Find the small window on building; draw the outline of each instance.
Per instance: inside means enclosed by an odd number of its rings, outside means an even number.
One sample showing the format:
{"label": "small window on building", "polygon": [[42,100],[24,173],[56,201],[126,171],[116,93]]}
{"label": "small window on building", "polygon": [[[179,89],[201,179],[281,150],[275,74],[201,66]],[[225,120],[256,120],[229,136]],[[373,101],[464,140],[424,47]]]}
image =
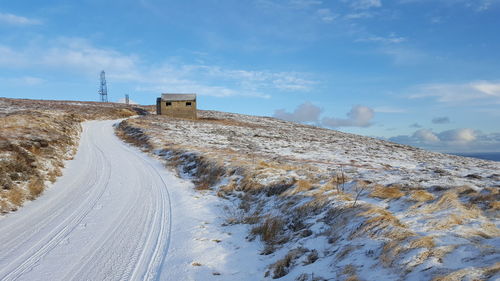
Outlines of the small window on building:
{"label": "small window on building", "polygon": [[192,103],[190,102],[186,102],[186,106],[192,106]]}
{"label": "small window on building", "polygon": [[172,103],[170,102],[166,102],[166,106],[172,106]]}

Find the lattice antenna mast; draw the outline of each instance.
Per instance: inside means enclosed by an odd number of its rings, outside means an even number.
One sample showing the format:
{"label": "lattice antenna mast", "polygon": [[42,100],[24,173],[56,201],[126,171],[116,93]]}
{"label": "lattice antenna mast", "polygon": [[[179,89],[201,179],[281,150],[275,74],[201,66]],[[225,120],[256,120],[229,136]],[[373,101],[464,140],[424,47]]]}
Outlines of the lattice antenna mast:
{"label": "lattice antenna mast", "polygon": [[101,102],[108,102],[107,91],[107,87],[106,82],[104,69],[100,74],[100,88],[98,94],[99,92]]}

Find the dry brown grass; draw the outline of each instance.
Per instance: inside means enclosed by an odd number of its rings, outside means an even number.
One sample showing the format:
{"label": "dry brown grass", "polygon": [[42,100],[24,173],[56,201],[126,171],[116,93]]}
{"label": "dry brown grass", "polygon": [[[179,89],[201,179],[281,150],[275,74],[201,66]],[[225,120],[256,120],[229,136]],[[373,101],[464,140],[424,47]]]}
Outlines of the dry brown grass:
{"label": "dry brown grass", "polygon": [[380,222],[386,222],[394,226],[403,227],[407,227],[398,220],[392,213],[384,209],[378,208],[373,208],[369,210],[362,213],[360,213],[360,215],[364,216],[368,216],[372,217],[370,218],[365,222],[368,224]]}
{"label": "dry brown grass", "polygon": [[401,191],[398,187],[387,187],[380,185],[376,185],[373,189],[369,196],[378,198],[383,199],[396,199],[401,197],[405,195],[405,193]]}
{"label": "dry brown grass", "polygon": [[14,206],[18,207],[22,205],[25,200],[26,196],[24,191],[21,189],[16,187],[6,191],[5,194],[5,198],[6,198],[8,202],[12,203]]}
{"label": "dry brown grass", "polygon": [[36,198],[44,191],[45,187],[43,180],[40,178],[32,178],[28,184],[29,198],[31,200],[35,199]]}
{"label": "dry brown grass", "polygon": [[358,281],[360,280],[357,275],[357,267],[351,264],[349,264],[344,267],[344,268],[343,267],[342,274],[347,277],[343,280],[346,281]]}
{"label": "dry brown grass", "polygon": [[232,119],[225,119],[205,118],[201,117],[196,120],[193,120],[193,122],[197,122],[212,123],[219,124],[225,126],[236,126],[241,127],[255,128],[259,128],[263,127],[256,124],[254,124],[248,123]]}
{"label": "dry brown grass", "polygon": [[286,275],[287,275],[295,260],[299,258],[305,253],[307,252],[307,250],[303,248],[298,248],[290,251],[281,259],[277,261],[273,264],[270,266],[270,270],[272,270],[273,274],[272,278],[275,279],[280,278]]}
{"label": "dry brown grass", "polygon": [[298,192],[302,192],[310,190],[314,187],[313,186],[310,181],[302,179],[301,179],[297,181],[295,191]]}
{"label": "dry brown grass", "polygon": [[268,217],[263,223],[251,229],[251,235],[260,236],[261,240],[269,244],[274,244],[279,242],[279,237],[284,225],[284,221],[280,218],[276,217]]}
{"label": "dry brown grass", "polygon": [[414,190],[416,191],[411,191],[411,199],[415,201],[421,202],[425,202],[430,201],[435,199],[434,195],[424,190]]}
{"label": "dry brown grass", "polygon": [[51,182],[53,183],[58,179],[56,178],[62,176],[62,172],[60,168],[58,167],[56,167],[56,168],[47,173],[47,179]]}
{"label": "dry brown grass", "polygon": [[475,237],[473,236],[489,239],[497,237],[500,237],[500,231],[496,225],[492,223],[485,223],[478,227],[472,229],[468,229],[462,232],[461,236],[466,237]]}
{"label": "dry brown grass", "polygon": [[446,275],[436,277],[431,280],[435,281],[445,281],[468,280],[492,280],[491,278],[500,272],[500,262],[498,262],[489,267],[477,268],[468,268],[457,270]]}
{"label": "dry brown grass", "polygon": [[411,241],[408,247],[410,249],[421,248],[425,248],[430,249],[436,246],[434,240],[432,236],[424,236]]}

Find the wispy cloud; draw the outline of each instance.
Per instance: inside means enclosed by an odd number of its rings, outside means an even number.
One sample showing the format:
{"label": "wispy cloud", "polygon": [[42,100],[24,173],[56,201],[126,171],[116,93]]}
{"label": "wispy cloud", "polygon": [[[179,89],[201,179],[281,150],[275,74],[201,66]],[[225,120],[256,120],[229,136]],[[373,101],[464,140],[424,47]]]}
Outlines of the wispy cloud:
{"label": "wispy cloud", "polygon": [[436,2],[440,2],[443,3],[447,5],[455,5],[459,4],[463,6],[474,10],[478,12],[482,12],[488,10],[495,5],[496,5],[500,4],[500,0],[399,0],[399,3],[406,4],[425,2],[429,2],[433,4],[433,6]]}
{"label": "wispy cloud", "polygon": [[[373,8],[377,8],[382,6],[382,4],[381,0],[349,0],[350,5],[355,9],[364,10]],[[345,2],[346,2],[346,0],[342,0]]]}
{"label": "wispy cloud", "polygon": [[30,76],[23,76],[19,77],[11,77],[1,78],[0,76],[0,81],[4,83],[7,83],[16,85],[29,86],[33,86],[41,84],[45,82],[46,80],[42,78],[38,77]]}
{"label": "wispy cloud", "polygon": [[208,95],[221,97],[232,96],[249,96],[265,98],[270,98],[270,93],[283,92],[306,92],[312,90],[317,83],[308,73],[280,71],[235,69],[214,65],[182,63],[182,61],[166,58],[164,63],[151,65],[144,62],[138,55],[121,53],[113,49],[96,47],[88,41],[80,38],[61,38],[39,46],[22,49],[16,49],[0,45],[0,66],[11,68],[15,67],[28,69],[37,68],[79,73],[92,77],[104,69],[107,73],[108,78],[118,82],[135,83],[137,90],[158,92],[167,89],[174,91],[194,91],[202,95]]}
{"label": "wispy cloud", "polygon": [[369,36],[362,38],[357,39],[356,42],[376,42],[388,44],[391,43],[396,43],[394,44],[401,43],[406,41],[408,40],[404,37],[398,36],[396,34],[392,33],[387,36]]}
{"label": "wispy cloud", "polygon": [[427,84],[418,86],[414,91],[414,93],[409,96],[412,99],[431,98],[441,103],[453,105],[470,104],[470,103],[479,104],[500,104],[500,82],[492,81],[475,81],[475,82],[452,84]]}
{"label": "wispy cloud", "polygon": [[416,65],[420,64],[428,59],[428,55],[421,51],[416,49],[404,46],[394,45],[388,45],[382,47],[378,49],[378,52],[391,58],[396,65]]}
{"label": "wispy cloud", "polygon": [[331,11],[331,10],[327,8],[322,8],[324,9],[318,9],[316,12],[318,16],[322,21],[326,23],[330,23],[334,21],[336,17]]}
{"label": "wispy cloud", "polygon": [[25,17],[7,13],[0,13],[0,23],[11,25],[37,25],[42,23],[40,20],[27,18]]}
{"label": "wispy cloud", "polygon": [[346,14],[344,17],[345,19],[350,20],[371,18],[375,15],[374,14],[370,12],[362,11],[364,12],[358,12]]}

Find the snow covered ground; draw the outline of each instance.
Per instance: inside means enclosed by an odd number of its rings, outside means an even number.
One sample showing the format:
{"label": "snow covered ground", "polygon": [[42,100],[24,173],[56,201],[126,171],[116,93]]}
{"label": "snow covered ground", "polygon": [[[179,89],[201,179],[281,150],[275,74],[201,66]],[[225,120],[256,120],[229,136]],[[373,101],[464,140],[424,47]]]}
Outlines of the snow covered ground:
{"label": "snow covered ground", "polygon": [[127,106],[122,104],[87,102],[78,102],[14,99],[0,98],[0,213],[6,213],[17,210],[27,201],[36,199],[44,191],[47,184],[55,181],[61,172],[65,159],[70,159],[75,153],[81,129],[80,124],[83,120],[106,119],[114,119],[128,117],[145,111],[145,107]]}
{"label": "snow covered ground", "polygon": [[266,265],[257,279],[309,280],[497,280],[500,276],[500,224],[499,215],[500,163],[441,154],[370,138],[268,118],[209,111],[200,111],[198,121],[174,119],[161,116],[150,116],[127,120],[121,124],[118,132],[123,138],[152,152],[164,159],[185,178],[193,180],[201,198],[211,198],[225,207],[226,215],[219,215],[222,230],[237,226],[247,232],[246,241],[261,241],[259,261]]}
{"label": "snow covered ground", "polygon": [[[195,193],[190,182],[180,179],[161,164],[138,150],[125,144],[115,136],[112,124],[117,121],[91,121],[84,124],[78,152],[73,160],[67,162],[62,175],[38,200],[30,202],[16,212],[0,217],[0,280],[216,280],[252,280],[251,276],[259,270],[257,254],[250,256],[235,255],[234,247],[250,248],[244,253],[257,252],[258,243],[234,243],[244,240],[240,231],[235,230],[235,234],[220,230],[218,218],[213,211],[219,209],[216,197],[202,197]],[[240,264],[247,259],[255,261],[250,268],[231,267],[231,262]]]}

